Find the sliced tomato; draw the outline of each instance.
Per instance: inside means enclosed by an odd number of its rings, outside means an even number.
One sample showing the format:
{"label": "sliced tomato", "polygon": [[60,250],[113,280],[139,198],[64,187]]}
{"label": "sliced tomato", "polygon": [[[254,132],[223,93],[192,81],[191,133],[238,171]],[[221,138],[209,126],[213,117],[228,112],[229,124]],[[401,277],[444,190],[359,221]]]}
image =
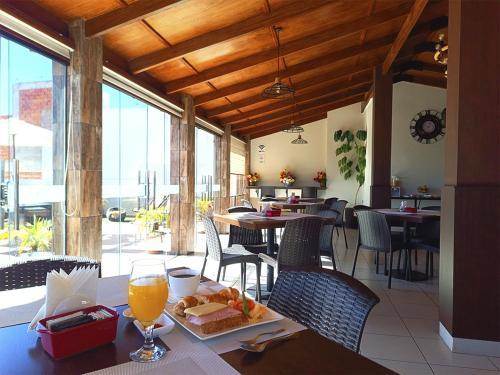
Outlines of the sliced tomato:
{"label": "sliced tomato", "polygon": [[[235,302],[232,307],[242,312],[243,312],[243,304],[242,300],[239,300]],[[251,310],[255,307],[255,303],[253,300],[249,299],[247,299],[248,306],[249,310]]]}

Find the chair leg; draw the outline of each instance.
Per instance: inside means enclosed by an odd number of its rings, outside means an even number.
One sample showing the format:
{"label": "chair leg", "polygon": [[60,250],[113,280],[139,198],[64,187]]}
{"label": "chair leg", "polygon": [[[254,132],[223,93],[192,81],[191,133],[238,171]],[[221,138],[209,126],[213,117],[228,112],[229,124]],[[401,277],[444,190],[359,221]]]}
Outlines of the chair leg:
{"label": "chair leg", "polygon": [[393,253],[392,248],[390,251],[388,275],[388,289],[391,289],[392,271],[393,257]]}
{"label": "chair leg", "polygon": [[387,252],[384,252],[384,275],[386,276],[388,275],[387,262]]}
{"label": "chair leg", "polygon": [[434,270],[433,272],[434,265],[433,263],[434,253],[431,252],[430,255],[430,273],[431,279],[434,275]]}
{"label": "chair leg", "polygon": [[207,261],[207,257],[205,257],[201,272],[201,277],[203,277]]}
{"label": "chair leg", "polygon": [[220,262],[219,261],[217,276],[216,281],[219,282],[220,280],[221,269],[222,267]]}
{"label": "chair leg", "polygon": [[426,258],[425,271],[426,279],[430,278],[429,277],[429,263],[430,253],[428,250],[426,253]]}
{"label": "chair leg", "polygon": [[240,263],[240,288],[242,292],[245,291],[245,277],[244,262]]}
{"label": "chair leg", "polygon": [[333,248],[332,249],[331,257],[332,261],[333,268],[336,272],[337,268],[336,265],[335,256]]}
{"label": "chair leg", "polygon": [[415,249],[415,257],[414,255],[415,259],[415,265],[418,265],[418,251],[419,250]]}
{"label": "chair leg", "polygon": [[398,272],[401,268],[401,254],[402,250],[400,250],[398,254],[398,267],[397,265]]}
{"label": "chair leg", "polygon": [[344,224],[343,223],[342,228],[344,237],[346,249],[348,249],[348,244],[347,240],[346,235]]}
{"label": "chair leg", "polygon": [[336,232],[338,237],[339,237],[339,230],[337,226],[336,228]]}
{"label": "chair leg", "polygon": [[356,264],[359,251],[360,245],[358,244],[356,248],[356,251],[353,265],[352,272],[351,276],[354,277],[355,269]]}
{"label": "chair leg", "polygon": [[222,280],[225,281],[226,271],[227,266],[225,266],[223,267],[222,276]]}
{"label": "chair leg", "polygon": [[256,265],[256,275],[257,279],[256,288],[256,298],[259,303],[261,300],[261,287],[260,283],[261,271],[261,262],[257,262]]}
{"label": "chair leg", "polygon": [[379,272],[379,251],[377,251],[376,254],[375,258],[376,260],[376,274],[380,273]]}

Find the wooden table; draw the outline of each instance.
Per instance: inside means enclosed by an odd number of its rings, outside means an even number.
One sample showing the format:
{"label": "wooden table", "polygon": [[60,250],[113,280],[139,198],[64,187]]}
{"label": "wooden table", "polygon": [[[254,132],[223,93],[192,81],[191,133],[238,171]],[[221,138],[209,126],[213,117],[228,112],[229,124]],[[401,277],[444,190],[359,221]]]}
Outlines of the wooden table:
{"label": "wooden table", "polygon": [[300,199],[298,203],[289,203],[285,201],[260,201],[259,203],[261,206],[265,204],[269,204],[273,207],[279,208],[282,209],[288,209],[292,211],[292,212],[296,212],[299,210],[303,210],[310,206],[318,205],[322,203],[316,202],[300,201]]}
{"label": "wooden table", "polygon": [[[223,223],[253,230],[258,230],[267,229],[267,254],[271,256],[274,254],[275,244],[274,240],[275,236],[275,229],[285,227],[287,221],[313,216],[308,214],[289,212],[284,212],[281,216],[275,217],[266,217],[259,213],[234,213],[222,215],[223,214],[214,214],[214,220]],[[263,297],[267,296],[272,290],[274,283],[274,268],[268,265],[267,282],[267,293],[262,293]]]}
{"label": "wooden table", "polygon": [[405,195],[397,197],[391,197],[391,200],[402,200],[400,201],[407,200],[411,200],[414,202],[414,206],[415,208],[419,208],[421,204],[421,201],[440,201],[442,197],[433,195],[429,196],[421,195]]}
{"label": "wooden table", "polygon": [[[239,349],[221,355],[222,358],[238,371],[244,374],[281,373],[321,373],[362,374],[394,374],[390,370],[325,338],[310,330],[301,331],[298,338],[274,345],[263,353],[249,353]],[[36,335],[26,333],[27,324],[22,324],[0,329],[0,352],[2,356],[0,363],[0,374],[28,374],[32,375],[41,374],[80,374],[113,366],[129,361],[129,352],[138,349],[142,344],[144,340],[131,321],[126,319],[121,314],[118,321],[117,338],[113,343],[74,356],[63,360],[55,361],[46,353]],[[117,311],[122,312],[127,306],[120,306]],[[164,345],[159,338],[154,340],[159,344]]]}
{"label": "wooden table", "polygon": [[[402,212],[397,209],[376,209],[376,211],[384,214],[390,223],[403,223],[403,239],[404,243],[408,243],[410,239],[409,223],[420,224],[432,221],[440,221],[440,211],[423,210],[419,210],[415,213]],[[422,273],[417,271],[411,271],[411,262],[409,253],[404,263],[403,272],[399,270],[393,270],[393,277],[400,279],[404,279],[408,281],[418,281],[425,280],[426,276]]]}

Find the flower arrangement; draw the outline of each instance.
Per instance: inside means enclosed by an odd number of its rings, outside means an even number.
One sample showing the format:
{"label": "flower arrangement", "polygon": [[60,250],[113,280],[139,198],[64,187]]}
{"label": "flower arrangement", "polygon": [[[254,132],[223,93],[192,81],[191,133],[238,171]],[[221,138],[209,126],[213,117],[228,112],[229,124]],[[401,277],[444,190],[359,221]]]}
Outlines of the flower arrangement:
{"label": "flower arrangement", "polygon": [[326,172],[322,171],[318,171],[316,177],[314,177],[314,181],[318,182],[319,183],[321,188],[325,188],[326,186],[327,177],[326,176]]}
{"label": "flower arrangement", "polygon": [[246,176],[246,178],[250,186],[254,186],[260,179],[260,175],[259,174],[255,172],[256,173],[251,173]]}
{"label": "flower arrangement", "polygon": [[280,182],[287,186],[291,185],[295,182],[295,178],[285,167],[280,173]]}

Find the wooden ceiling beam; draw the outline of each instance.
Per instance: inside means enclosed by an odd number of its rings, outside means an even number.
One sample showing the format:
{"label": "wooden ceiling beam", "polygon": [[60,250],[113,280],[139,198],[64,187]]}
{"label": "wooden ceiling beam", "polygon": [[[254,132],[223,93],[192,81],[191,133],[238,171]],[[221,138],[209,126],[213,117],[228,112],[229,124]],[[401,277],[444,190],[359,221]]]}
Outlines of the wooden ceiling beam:
{"label": "wooden ceiling beam", "polygon": [[[291,66],[286,70],[281,72],[280,76],[282,79],[302,73],[346,59],[372,52],[384,47],[388,47],[393,39],[391,35],[363,45],[352,46],[326,55]],[[225,87],[216,91],[200,95],[195,98],[195,105],[199,105],[214,100],[267,84],[271,84],[274,80],[275,72],[254,78],[249,80]],[[337,77],[356,72],[371,67],[379,62],[368,58],[356,66],[349,66],[337,71]]]}
{"label": "wooden ceiling beam", "polygon": [[[207,117],[211,118],[218,115],[239,109],[264,101],[268,101],[271,99],[264,98],[260,95],[254,95],[247,98],[232,102],[232,103],[218,107],[206,111]],[[319,75],[297,83],[294,86],[297,92],[316,86],[323,85],[326,83],[338,81],[340,78],[335,73],[337,72],[328,72],[323,75]],[[372,75],[372,67],[352,74],[359,75],[358,78],[371,79]]]}
{"label": "wooden ceiling beam", "polygon": [[362,87],[352,89],[326,97],[305,103],[297,105],[293,109],[288,108],[257,118],[252,119],[237,127],[233,127],[234,130],[239,131],[243,131],[261,126],[273,120],[285,117],[290,120],[292,113],[299,113],[316,110],[317,107],[328,107],[337,101],[363,94],[369,89],[369,84]]}
{"label": "wooden ceiling beam", "polygon": [[[322,97],[330,96],[361,86],[365,87],[371,83],[371,79],[367,79],[362,77],[351,81],[346,82],[341,85],[329,85],[318,89],[295,97],[295,104],[297,104],[312,100],[318,99]],[[224,124],[230,124],[237,127],[236,123],[247,120],[249,118],[273,111],[288,107],[294,104],[294,100],[290,99],[289,100],[279,101],[275,101],[270,104],[256,109],[232,116],[223,119]]]}
{"label": "wooden ceiling beam", "polygon": [[154,15],[166,10],[180,1],[181,0],[140,0],[142,1],[137,1],[125,7],[119,8],[90,19],[85,22],[86,37],[94,37],[103,35],[118,28]]}
{"label": "wooden ceiling beam", "polygon": [[[293,53],[317,46],[330,41],[342,38],[353,33],[357,33],[362,29],[369,29],[384,23],[406,15],[410,8],[409,4],[385,10],[370,16],[361,18],[348,23],[338,25],[315,34],[309,35],[284,44],[280,48],[280,54],[284,57]],[[276,59],[276,48],[268,50],[211,68],[194,75],[167,82],[165,88],[168,93],[179,91],[187,88],[210,80],[222,76],[265,62]]]}
{"label": "wooden ceiling beam", "polygon": [[382,68],[383,74],[387,73],[391,67],[399,52],[404,45],[414,27],[427,4],[429,0],[415,0],[414,4],[411,9],[389,51],[383,63]]}
{"label": "wooden ceiling beam", "polygon": [[[364,93],[356,96],[351,97],[340,100],[326,107],[317,109],[313,112],[304,114],[298,117],[297,121],[295,121],[295,125],[304,125],[327,117],[327,112],[343,107],[363,101]],[[240,132],[239,134],[246,136],[250,136],[252,139],[284,130],[290,127],[290,123],[285,120],[280,120],[266,124],[260,128],[256,128],[246,132]]]}
{"label": "wooden ceiling beam", "polygon": [[234,24],[192,38],[174,45],[170,48],[162,49],[134,59],[129,62],[129,70],[135,74],[140,73],[204,48],[220,43],[257,30],[263,27],[271,26],[284,19],[306,13],[324,5],[333,4],[328,0],[316,0],[314,1],[301,1],[287,2],[288,5],[283,6],[270,14],[260,14]]}

